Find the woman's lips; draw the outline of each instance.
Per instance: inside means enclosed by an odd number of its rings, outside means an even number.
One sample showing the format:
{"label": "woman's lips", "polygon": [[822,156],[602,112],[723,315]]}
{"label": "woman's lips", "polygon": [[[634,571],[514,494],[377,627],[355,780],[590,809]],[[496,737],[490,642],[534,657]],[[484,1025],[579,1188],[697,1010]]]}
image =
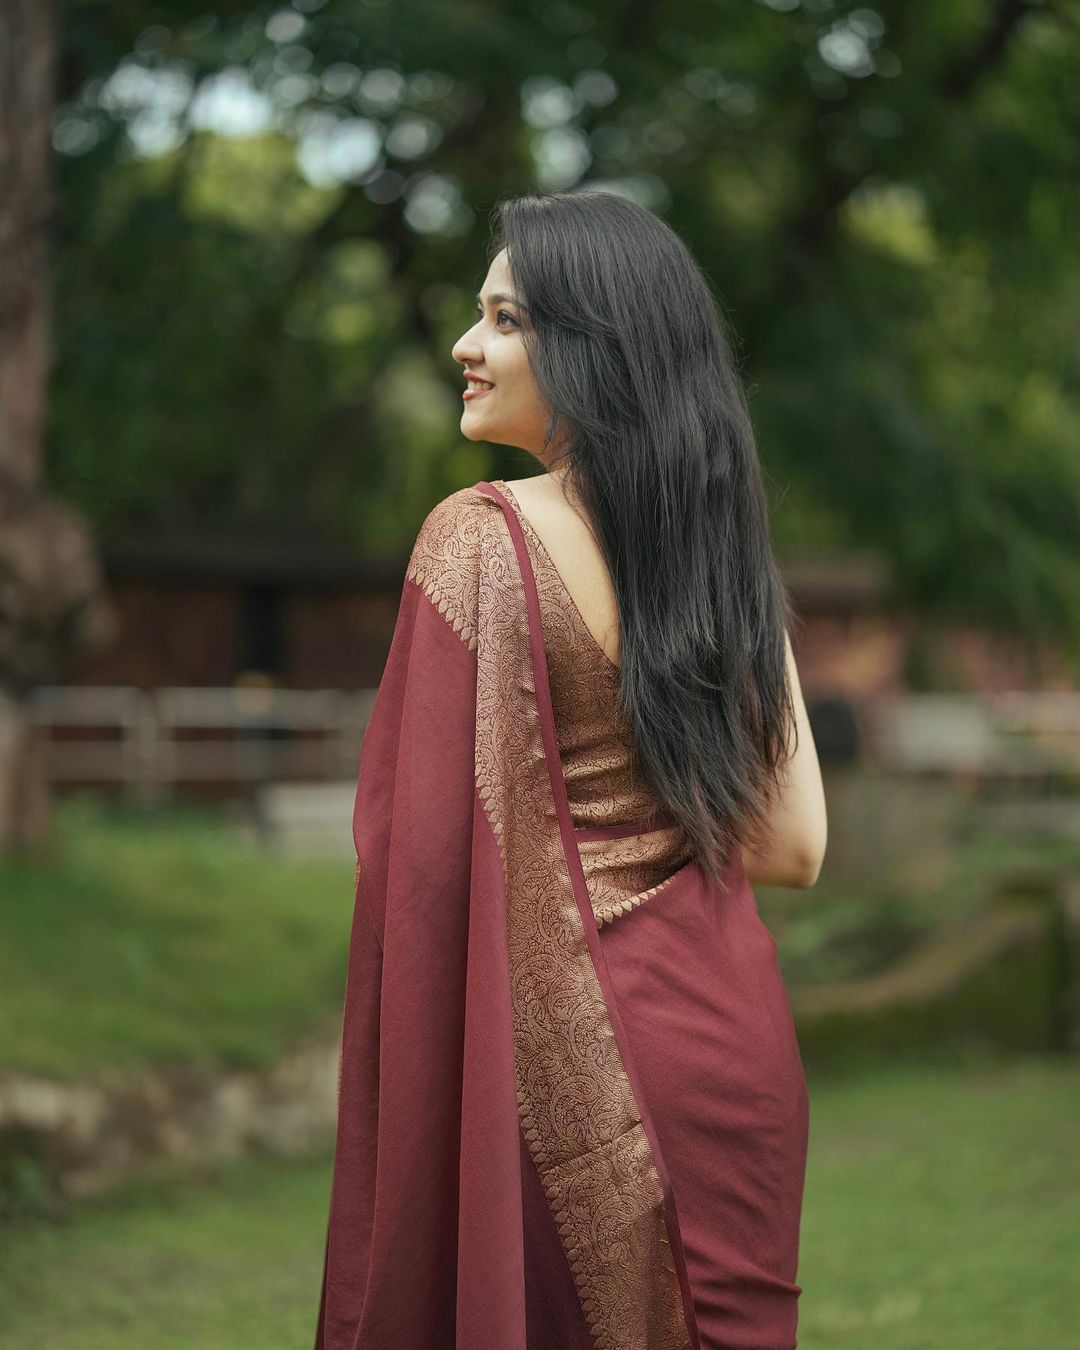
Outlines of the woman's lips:
{"label": "woman's lips", "polygon": [[484,387],[473,385],[463,391],[462,396],[463,400],[470,400],[488,393],[492,390],[494,386]]}

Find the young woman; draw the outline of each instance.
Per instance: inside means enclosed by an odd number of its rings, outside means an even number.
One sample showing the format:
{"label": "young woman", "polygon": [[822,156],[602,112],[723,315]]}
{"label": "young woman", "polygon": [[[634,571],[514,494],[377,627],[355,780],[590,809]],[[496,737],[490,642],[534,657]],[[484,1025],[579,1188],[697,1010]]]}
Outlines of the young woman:
{"label": "young woman", "polygon": [[793,1350],[796,1344],[797,1259],[808,1128],[807,1088],[775,943],[757,915],[752,882],[808,888],[819,874],[827,831],[821,779],[788,637],[790,610],[771,552],[765,497],[746,405],[717,305],[686,247],[659,218],[619,196],[594,191],[504,200],[473,325],[452,348],[465,377],[463,435],[529,450],[545,471],[521,481],[480,482],[441,501],[425,519],[411,555],[395,635],[363,745],[354,821],[358,867],[339,1071],[339,1123],[316,1350]]}

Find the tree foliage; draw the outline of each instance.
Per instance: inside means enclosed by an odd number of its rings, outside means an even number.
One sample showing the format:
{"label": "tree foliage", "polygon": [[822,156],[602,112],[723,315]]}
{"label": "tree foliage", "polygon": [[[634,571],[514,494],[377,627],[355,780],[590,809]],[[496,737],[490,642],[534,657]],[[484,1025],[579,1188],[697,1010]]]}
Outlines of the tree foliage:
{"label": "tree foliage", "polygon": [[212,19],[195,3],[67,1],[58,151],[57,344],[50,443],[52,481],[88,508],[105,534],[209,523],[308,527],[365,547],[401,546],[435,497],[480,476],[528,470],[523,454],[465,443],[457,432],[459,373],[449,348],[471,319],[491,207],[501,194],[595,183],[629,193],[665,215],[699,257],[738,333],[782,556],[832,549],[873,551],[889,561],[901,594],[925,607],[1080,643],[1080,449],[1078,205],[1080,18],[1071,0],[800,0],[673,0],[663,5],[538,0],[521,6],[425,0],[294,0],[292,5],[219,4]]}

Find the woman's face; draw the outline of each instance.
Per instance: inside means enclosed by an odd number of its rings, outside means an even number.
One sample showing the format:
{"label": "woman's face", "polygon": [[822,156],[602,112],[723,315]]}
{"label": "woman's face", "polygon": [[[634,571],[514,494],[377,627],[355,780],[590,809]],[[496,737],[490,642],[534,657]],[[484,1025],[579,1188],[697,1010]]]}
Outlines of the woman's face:
{"label": "woman's face", "polygon": [[453,344],[452,358],[463,365],[466,375],[474,375],[486,384],[466,379],[464,383],[461,431],[466,438],[516,446],[538,453],[542,447],[548,412],[541,401],[528,361],[523,338],[528,322],[526,313],[515,296],[505,248],[493,258],[478,299],[476,323]]}

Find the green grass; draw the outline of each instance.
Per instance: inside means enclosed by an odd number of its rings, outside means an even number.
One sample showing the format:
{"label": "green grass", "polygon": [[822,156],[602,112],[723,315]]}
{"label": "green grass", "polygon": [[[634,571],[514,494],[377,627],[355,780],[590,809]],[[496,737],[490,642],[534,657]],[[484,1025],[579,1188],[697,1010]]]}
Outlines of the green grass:
{"label": "green grass", "polygon": [[[1080,1098],[1080,1064],[1046,1059],[893,1066],[870,1075],[811,1080],[811,1140],[801,1240],[799,1350],[1063,1350],[1075,1337],[1074,1285],[1080,1176],[1075,1104]],[[0,1316],[6,1350],[309,1350],[314,1336],[330,1180],[329,1158],[302,1164],[256,1160],[186,1183],[147,1182],[77,1210],[65,1224],[22,1219],[0,1240]]]}
{"label": "green grass", "polygon": [[1080,1063],[1046,1058],[950,1065],[909,1065],[869,1078],[812,1085],[811,1145],[801,1244],[800,1350],[1064,1350],[1075,1335],[1075,1275],[1080,1226],[1080,1149],[1076,1105],[1080,1098]]}
{"label": "green grass", "polygon": [[269,1064],[307,1031],[334,1030],[340,1021],[352,901],[352,859],[284,861],[262,851],[206,813],[191,811],[148,817],[69,800],[58,812],[56,845],[46,861],[9,861],[0,866],[0,906],[5,937],[0,946],[0,1066],[65,1078],[79,1077],[101,1068],[187,1063]]}
{"label": "green grass", "polygon": [[329,1198],[330,1161],[326,1158],[301,1164],[253,1160],[181,1185],[161,1181],[129,1187],[118,1197],[80,1207],[65,1224],[21,1221],[0,1235],[0,1339],[6,1350],[235,1350],[310,1349],[314,1339]]}

